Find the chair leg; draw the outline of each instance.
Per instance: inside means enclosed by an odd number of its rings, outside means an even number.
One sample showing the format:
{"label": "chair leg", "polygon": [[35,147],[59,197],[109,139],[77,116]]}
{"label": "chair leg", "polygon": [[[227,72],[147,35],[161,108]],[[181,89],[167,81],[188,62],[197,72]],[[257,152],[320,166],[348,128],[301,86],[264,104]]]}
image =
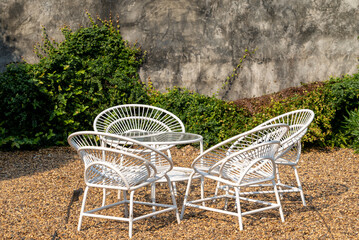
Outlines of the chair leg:
{"label": "chair leg", "polygon": [[[276,165],[276,171],[277,183],[280,184],[281,184],[279,170],[278,165]],[[280,196],[280,198],[283,199],[283,194],[281,191]],[[280,185],[277,187],[281,190],[282,189]]]}
{"label": "chair leg", "polygon": [[180,216],[179,214],[177,205],[175,196],[171,181],[170,180],[170,179],[167,174],[165,174],[166,180],[167,178],[168,185],[172,200],[173,205],[176,207],[175,212],[176,218],[179,225],[180,222]]}
{"label": "chair leg", "polygon": [[118,190],[118,200],[122,199],[121,198],[121,190]]}
{"label": "chair leg", "polygon": [[[156,200],[156,187],[155,183],[152,183],[151,186],[151,199],[152,203],[155,203],[156,202],[155,198]],[[154,206],[152,206],[152,211],[154,212],[156,211],[156,207]],[[156,218],[156,215],[154,215],[153,218]]]}
{"label": "chair leg", "polygon": [[301,198],[302,200],[303,206],[306,206],[306,203],[303,190],[302,187],[299,177],[298,172],[295,166],[292,166],[293,170],[294,170],[297,183],[298,187],[300,191]]}
{"label": "chair leg", "polygon": [[188,195],[189,197],[191,183],[192,181],[192,179],[195,173],[194,172],[192,173],[191,174],[188,181],[186,190],[185,194],[182,208],[181,213],[180,219],[183,219],[183,217],[185,209],[185,204],[186,206]]}
{"label": "chair leg", "polygon": [[177,192],[176,183],[174,182],[172,182],[172,186],[175,196],[177,196]]}
{"label": "chair leg", "polygon": [[[201,199],[204,199],[204,177],[202,176],[200,177],[201,185]],[[202,204],[202,206],[205,206],[205,201],[203,201]]]}
{"label": "chair leg", "polygon": [[283,210],[282,207],[280,199],[278,192],[278,190],[276,184],[274,180],[272,180],[272,182],[274,190],[277,203],[278,205],[279,203],[279,210],[282,223],[283,222],[285,221],[284,218]]}
{"label": "chair leg", "polygon": [[[226,197],[225,200],[225,204],[224,209],[227,210],[228,206],[228,197]],[[226,190],[226,195],[229,195],[229,186],[226,186],[225,192]]]}
{"label": "chair leg", "polygon": [[130,206],[129,221],[129,238],[132,238],[133,221],[133,203],[134,191],[131,191],[130,196]]}
{"label": "chair leg", "polygon": [[90,187],[86,186],[83,197],[82,205],[81,209],[80,214],[78,225],[78,229],[76,230],[80,231],[81,228],[83,215],[85,207],[86,200],[89,188]]}
{"label": "chair leg", "polygon": [[102,206],[105,206],[106,202],[106,190],[107,189],[103,188],[103,193]]}
{"label": "chair leg", "polygon": [[[128,206],[127,202],[124,203],[125,213],[124,211],[125,217],[128,217]],[[123,191],[124,202],[125,201],[127,201],[127,194],[128,192],[127,191]]]}
{"label": "chair leg", "polygon": [[239,190],[240,192],[239,188],[235,187],[234,186],[236,197],[236,201],[237,209],[238,217],[239,227],[242,232],[243,229],[243,227],[242,216],[240,203],[239,194]]}
{"label": "chair leg", "polygon": [[[219,188],[220,186],[220,182],[217,182],[217,183],[214,196],[215,198],[218,194]],[[215,199],[214,198],[213,202],[217,201]]]}

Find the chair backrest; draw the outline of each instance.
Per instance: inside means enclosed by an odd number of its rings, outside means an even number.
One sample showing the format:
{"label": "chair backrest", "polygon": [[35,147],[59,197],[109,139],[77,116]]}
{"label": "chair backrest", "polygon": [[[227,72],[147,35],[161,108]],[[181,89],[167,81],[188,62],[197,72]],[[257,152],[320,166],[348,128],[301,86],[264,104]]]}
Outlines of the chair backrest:
{"label": "chair backrest", "polygon": [[109,108],[103,111],[95,118],[93,126],[95,131],[117,134],[121,134],[135,132],[185,132],[185,128],[184,125],[180,119],[172,113],[166,110],[156,107],[147,105],[135,104],[127,104],[125,105],[120,105]]}
{"label": "chair backrest", "polygon": [[281,142],[281,146],[279,151],[282,155],[299,142],[304,135],[305,135],[307,131],[309,126],[313,120],[315,115],[313,111],[309,109],[301,109],[286,113],[271,119],[263,123],[256,127],[261,127],[280,123],[289,124],[289,131],[282,137]]}
{"label": "chair backrest", "polygon": [[212,172],[218,171],[218,167],[220,166],[219,162],[234,153],[241,151],[246,148],[259,144],[266,142],[273,141],[278,141],[286,134],[290,127],[286,124],[275,124],[273,125],[265,126],[257,128],[251,130],[235,136],[224,141],[208,149],[199,156],[193,161],[192,166],[195,170],[199,171]]}
{"label": "chair backrest", "polygon": [[[68,138],[68,142],[78,153],[82,159],[85,165],[86,170],[91,164],[96,163],[98,168],[109,169],[109,164],[120,172],[125,169],[127,170],[131,167],[134,169],[142,169],[142,173],[141,182],[146,178],[155,176],[158,177],[162,177],[173,168],[173,163],[171,159],[161,152],[156,149],[138,141],[125,137],[113,134],[90,131],[84,131],[71,134]],[[121,178],[121,182],[126,182]]]}
{"label": "chair backrest", "polygon": [[219,167],[218,176],[234,183],[241,186],[258,183],[275,179],[275,172],[276,170],[274,161],[276,152],[280,145],[280,141],[270,141],[268,142],[264,142],[247,147],[240,151],[235,152],[228,156],[218,163]]}

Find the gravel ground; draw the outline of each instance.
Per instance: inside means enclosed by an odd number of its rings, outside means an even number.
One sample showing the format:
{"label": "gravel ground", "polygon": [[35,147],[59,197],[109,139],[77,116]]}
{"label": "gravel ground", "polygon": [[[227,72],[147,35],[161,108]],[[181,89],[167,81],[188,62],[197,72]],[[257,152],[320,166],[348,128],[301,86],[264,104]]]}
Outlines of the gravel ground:
{"label": "gravel ground", "polygon": [[[134,223],[133,239],[359,239],[359,179],[358,175],[359,155],[348,149],[311,149],[304,152],[298,169],[303,185],[307,202],[306,208],[302,205],[299,195],[295,193],[285,194],[282,201],[285,217],[284,224],[280,220],[278,210],[271,210],[243,217],[244,231],[239,231],[236,217],[191,208],[187,208],[181,224],[177,224],[173,212],[164,213],[155,218],[148,218]],[[85,188],[83,177],[83,164],[71,147],[56,147],[35,151],[0,152],[0,239],[128,239],[128,224],[124,222],[84,217],[81,232],[76,231],[82,197],[81,190]],[[174,161],[177,166],[189,166],[198,153],[198,149],[189,146],[172,151]],[[158,187],[158,197],[160,201],[168,202],[168,190],[164,185]],[[95,190],[90,193],[89,205],[99,204],[101,198],[100,192]],[[178,206],[182,203],[186,184],[178,184]],[[137,193],[138,198],[148,198],[150,190],[146,189]],[[117,192],[110,192],[109,201],[115,200]],[[280,169],[285,176],[291,176],[289,169]],[[214,183],[208,183],[205,189],[214,190]],[[143,212],[144,208],[135,208],[135,214]],[[291,184],[295,179],[288,177],[284,179]],[[272,196],[262,196],[268,199]]]}

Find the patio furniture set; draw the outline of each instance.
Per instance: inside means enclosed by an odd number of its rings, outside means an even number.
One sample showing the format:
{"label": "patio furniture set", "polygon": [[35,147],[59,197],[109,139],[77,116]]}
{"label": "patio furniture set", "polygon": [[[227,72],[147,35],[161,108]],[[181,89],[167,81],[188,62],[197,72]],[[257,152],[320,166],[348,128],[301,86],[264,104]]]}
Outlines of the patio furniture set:
{"label": "patio furniture set", "polygon": [[[306,109],[297,110],[282,115],[265,122],[251,130],[228,139],[204,151],[203,146],[203,139],[201,135],[185,132],[185,126],[180,119],[172,113],[158,107],[136,104],[127,104],[113,107],[105,110],[96,117],[93,126],[95,131],[87,131],[75,132],[68,137],[68,142],[78,153],[84,163],[84,178],[86,185],[77,230],[81,229],[83,217],[93,217],[124,221],[129,222],[129,237],[132,238],[133,222],[145,218],[152,217],[165,212],[174,211],[178,224],[184,216],[186,208],[190,207],[237,216],[240,230],[243,230],[242,216],[272,209],[278,209],[283,223],[284,218],[280,195],[287,192],[299,192],[303,205],[306,205],[303,191],[296,167],[300,158],[301,150],[301,141],[314,117],[313,111]],[[200,155],[194,159],[190,168],[174,166],[170,150],[174,145],[200,143]],[[102,206],[85,211],[89,188],[102,188]],[[289,166],[293,169],[297,184],[293,186],[286,185],[281,182],[278,169],[279,165]],[[167,183],[171,204],[159,203],[156,199],[156,187],[157,183]],[[180,214],[176,199],[176,182],[187,181],[187,186]],[[134,201],[135,192],[145,187],[150,187],[151,191],[150,201]],[[123,205],[124,212],[121,217],[95,213],[118,205]],[[133,211],[135,204],[144,205],[152,207],[152,211],[140,216],[134,216]],[[118,189],[118,202],[106,204],[107,189]],[[205,197],[205,179],[215,181],[216,185],[213,195]],[[200,179],[200,199],[191,198],[194,179]],[[256,203],[262,207],[243,212],[240,203],[244,201]],[[225,199],[225,207],[220,209],[208,205],[220,199]],[[274,194],[275,202],[264,199],[259,199],[262,193],[269,194]],[[228,210],[228,199],[235,199],[235,211]],[[247,196],[257,196],[251,198]]]}

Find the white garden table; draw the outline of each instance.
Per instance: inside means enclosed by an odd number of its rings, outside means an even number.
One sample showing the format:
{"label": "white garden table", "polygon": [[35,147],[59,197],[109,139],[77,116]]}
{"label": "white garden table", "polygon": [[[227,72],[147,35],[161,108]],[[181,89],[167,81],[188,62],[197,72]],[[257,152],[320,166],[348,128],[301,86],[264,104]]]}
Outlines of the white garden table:
{"label": "white garden table", "polygon": [[[160,149],[164,146],[186,145],[200,142],[200,154],[204,153],[203,152],[203,137],[197,134],[182,132],[151,132],[135,131],[125,133],[120,135],[122,135],[147,144],[155,148],[159,148]],[[167,173],[168,178],[169,177],[173,187],[174,193],[177,196],[176,182],[188,181],[190,177],[194,170],[190,168],[174,166],[172,170]],[[204,179],[199,174],[195,174],[193,178],[201,178],[201,197],[204,198]],[[156,194],[155,184],[153,184],[151,194],[152,201],[155,202],[155,198]],[[166,183],[166,178],[164,177],[156,182],[158,183]],[[153,211],[155,211],[155,207],[153,207]]]}
{"label": "white garden table", "polygon": [[[168,146],[171,145],[175,146],[176,145],[184,145],[196,143],[200,143],[200,154],[204,153],[203,152],[203,137],[200,135],[191,133],[181,132],[164,132],[160,133],[156,132],[143,132],[137,131],[139,132],[129,132],[121,135],[132,138],[135,140],[139,141],[156,148],[166,145]],[[175,182],[186,181],[188,180],[190,175],[194,170],[191,168],[178,167],[174,166],[172,170],[167,174],[170,178],[171,182]],[[162,178],[159,182],[166,182],[166,178]]]}

